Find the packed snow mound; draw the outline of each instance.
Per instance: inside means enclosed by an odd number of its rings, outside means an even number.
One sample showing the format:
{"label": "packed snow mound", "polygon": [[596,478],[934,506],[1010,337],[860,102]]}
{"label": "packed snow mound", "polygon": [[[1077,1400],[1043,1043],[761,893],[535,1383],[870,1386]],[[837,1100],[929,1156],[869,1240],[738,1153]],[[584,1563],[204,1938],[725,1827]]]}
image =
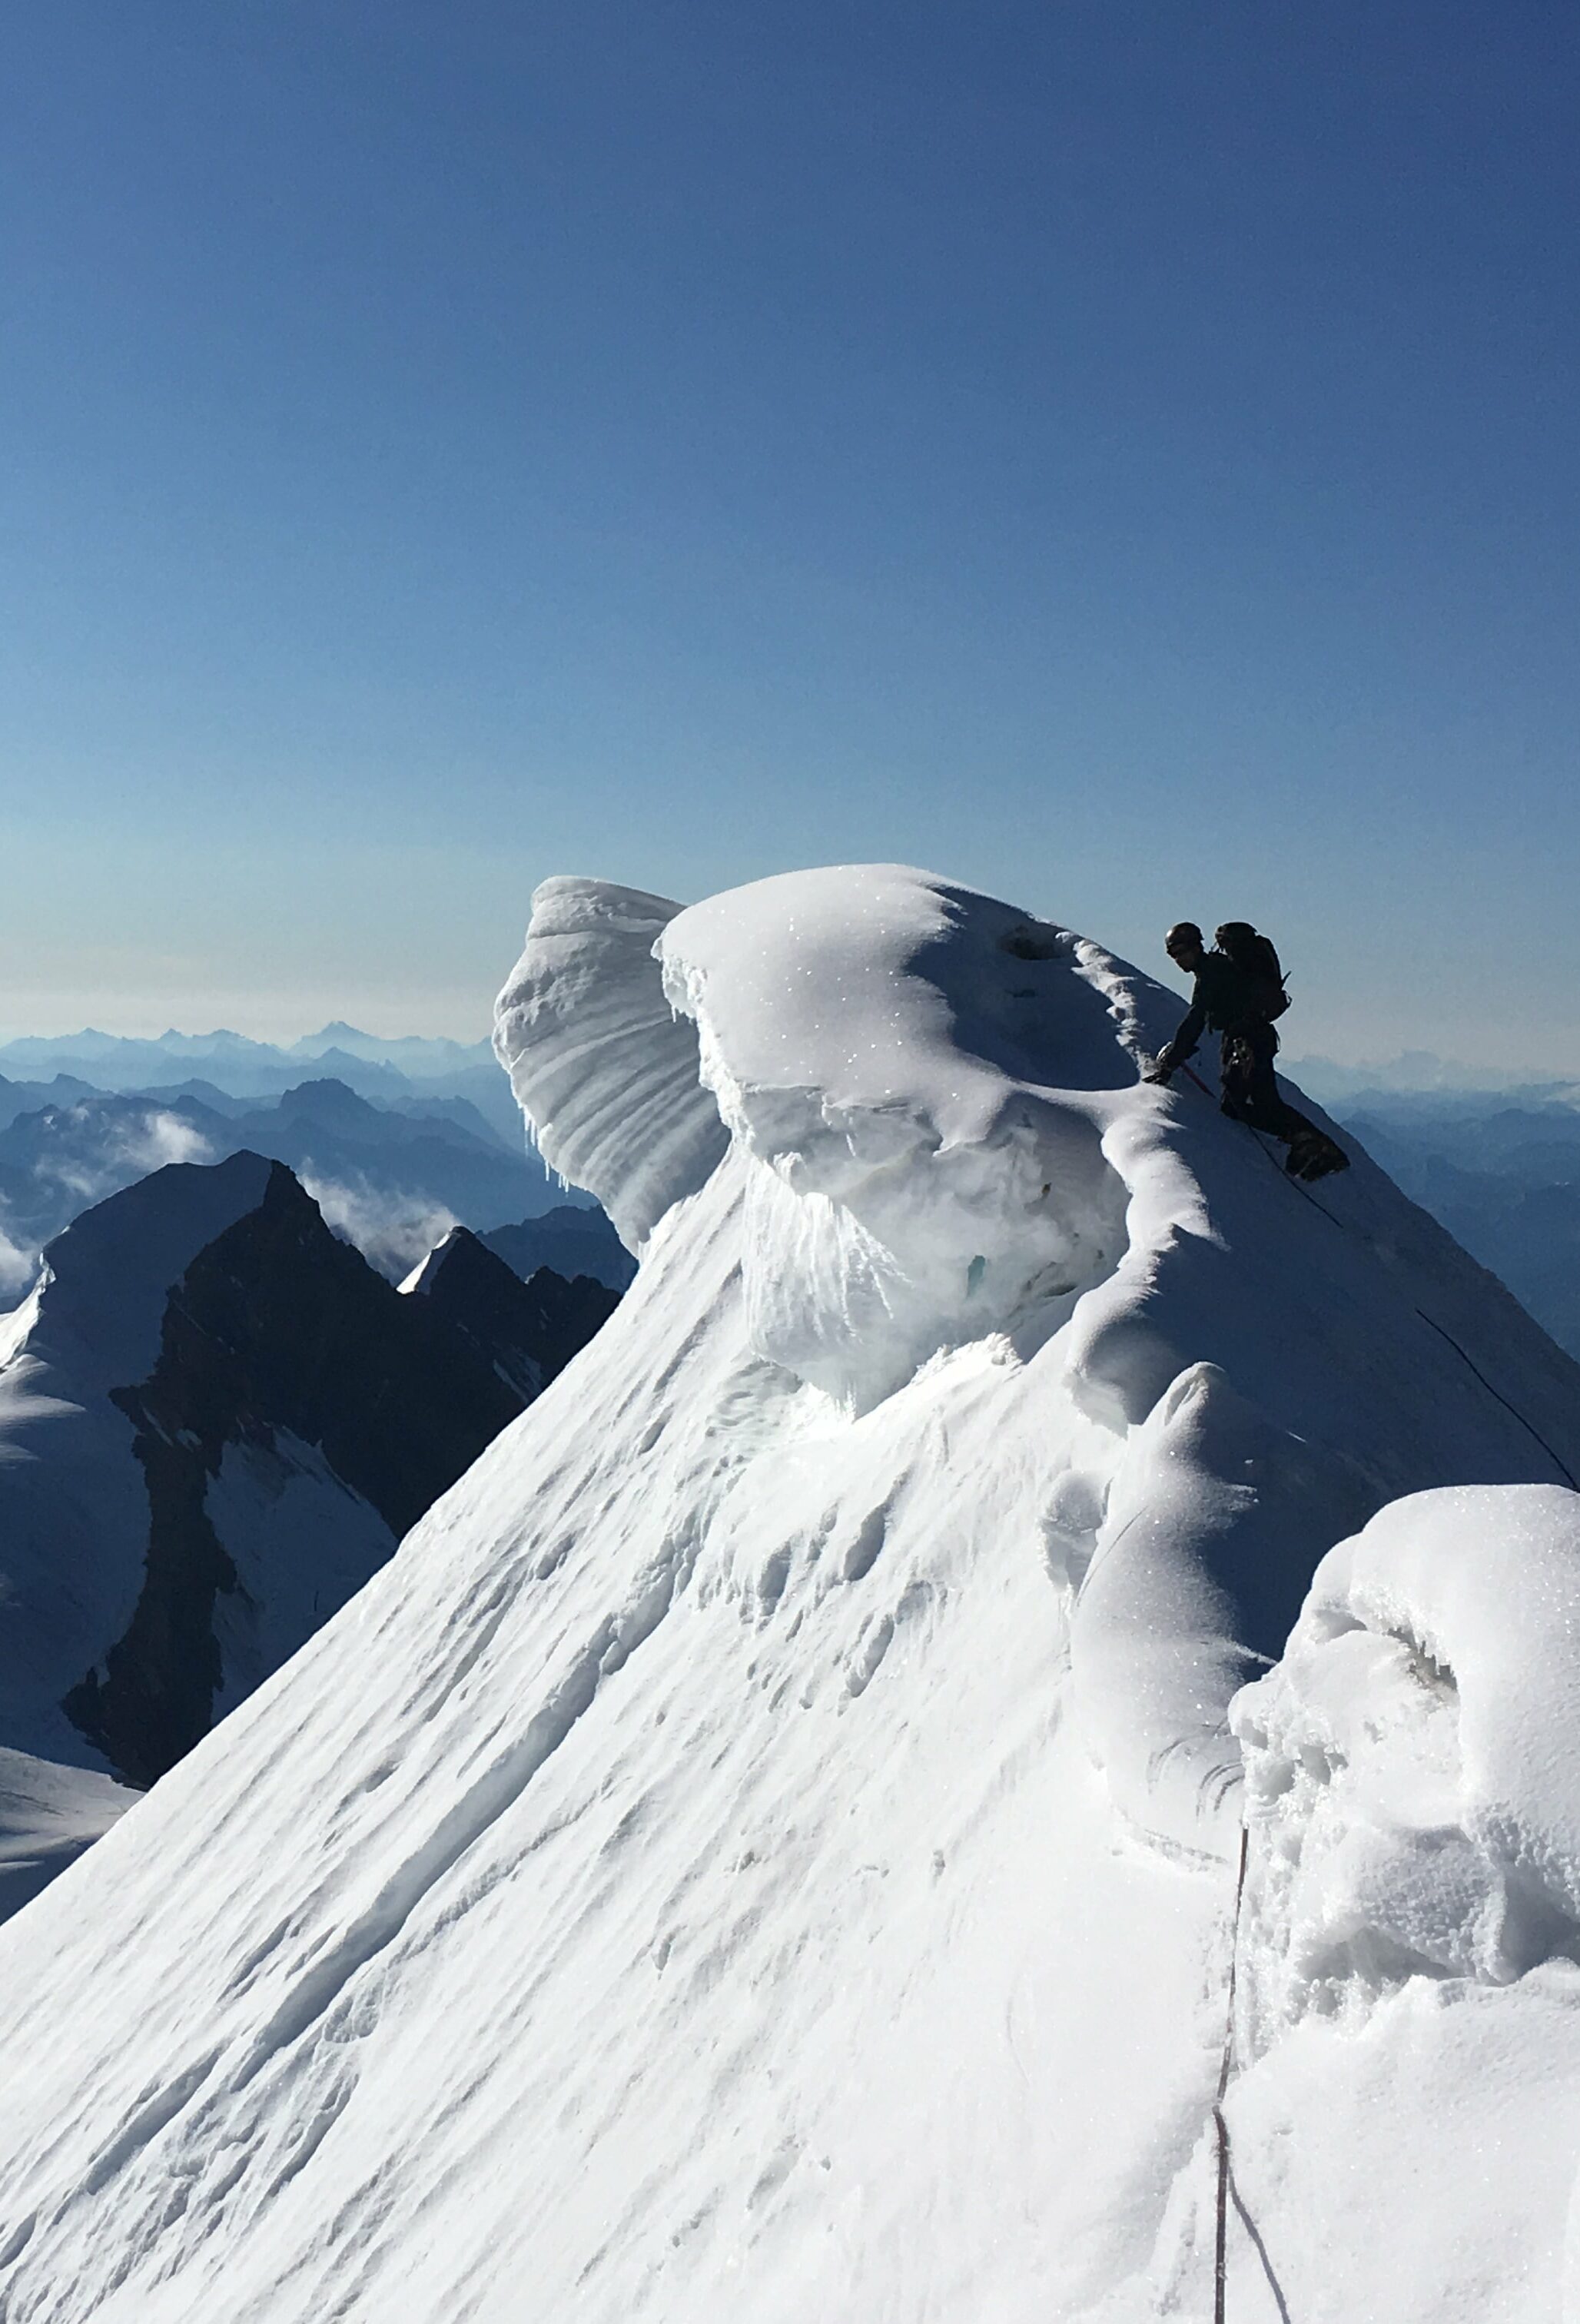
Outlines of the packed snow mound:
{"label": "packed snow mound", "polygon": [[[1390,1505],[1323,1562],[1282,1663],[1238,1697],[1231,1716],[1245,1756],[1250,1859],[1239,1928],[1234,2065],[1226,2107],[1239,2223],[1230,2246],[1229,2314],[1286,2313],[1337,2324],[1368,2314],[1407,2324],[1580,2319],[1580,1495],[1551,1486],[1426,1490]],[[1153,2291],[1164,2313],[1173,2286],[1199,2279],[1199,2227],[1182,2203],[1160,2242]]]}
{"label": "packed snow mound", "polygon": [[[1580,1378],[1512,1301],[1364,1160],[1321,1199],[1283,1178],[1280,1153],[1217,1115],[1193,1086],[1166,1095],[1138,1078],[1182,1013],[1178,999],[1067,928],[904,866],[855,866],[779,876],[686,909],[588,881],[550,881],[538,890],[524,956],[500,1002],[498,1045],[545,1152],[627,1219],[633,1249],[700,1184],[726,1140],[741,1206],[739,1260],[747,1334],[759,1358],[856,1415],[873,1410],[952,1350],[974,1345],[1055,1375],[1067,1465],[1043,1518],[1050,1563],[1082,1588],[1071,1640],[1075,1704],[1120,1803],[1142,1829],[1184,1847],[1226,1845],[1213,1829],[1234,1812],[1239,1765],[1224,1715],[1234,1691],[1281,1648],[1317,1562],[1391,1494],[1447,1478],[1571,1477],[1580,1466]],[[1520,1374],[1501,1400],[1477,1366],[1487,1351]],[[620,1092],[633,1100],[622,1139]]]}
{"label": "packed snow mound", "polygon": [[1420,1975],[1507,1984],[1580,1942],[1580,1496],[1555,1487],[1429,1490],[1393,1503],[1323,1560],[1281,1663],[1233,1705],[1233,1722],[1245,1756],[1257,1850],[1251,1910],[1267,1941],[1268,1969],[1254,1998],[1252,2040],[1261,2047],[1286,2023],[1310,2012],[1331,2013]]}
{"label": "packed snow mound", "polygon": [[1128,1187],[1102,1151],[1111,1090],[1134,1087],[1133,1029],[1104,987],[1099,956],[1066,930],[1032,925],[1012,908],[894,867],[795,874],[758,883],[746,910],[731,896],[690,909],[666,927],[657,947],[665,993],[698,1028],[701,1074],[749,1167],[746,1195],[746,1296],[753,1336],[765,1356],[862,1409],[882,1398],[938,1351],[1027,1322],[1044,1336],[1123,1253]]}
{"label": "packed snow mound", "polygon": [[[0,1937],[0,2308],[23,2324],[516,2323],[522,2308],[591,2324],[882,2317],[892,2324],[1120,2324],[1211,2314],[1216,2096],[1234,1950],[1274,2030],[1234,2081],[1233,2316],[1548,2323],[1559,2312],[1580,2077],[1568,1936],[1513,1984],[1424,1973],[1331,2015],[1285,1986],[1277,1850],[1299,1840],[1261,1812],[1241,1931],[1233,1928],[1243,1779],[1229,1706],[1279,1658],[1322,1560],[1399,1496],[1448,1486],[1552,1488],[1580,1465],[1580,1372],[1365,1159],[1315,1194],[1190,1084],[1162,1093],[1137,1077],[1183,1004],[1090,943],[920,872],[864,867],[767,881],[687,911],[582,881],[540,890],[524,964],[503,998],[500,1044],[545,1150],[613,1207],[642,1260],[601,1333],[415,1528],[388,1568]],[[1529,1844],[1567,1845],[1531,1765],[1510,1796]]]}

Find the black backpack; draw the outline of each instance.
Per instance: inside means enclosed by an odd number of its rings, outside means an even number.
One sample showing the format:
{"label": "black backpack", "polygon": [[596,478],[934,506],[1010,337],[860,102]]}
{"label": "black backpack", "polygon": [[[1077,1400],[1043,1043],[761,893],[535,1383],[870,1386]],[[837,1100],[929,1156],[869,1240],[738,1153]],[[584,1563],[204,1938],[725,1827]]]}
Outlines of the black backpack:
{"label": "black backpack", "polygon": [[1219,948],[1254,985],[1256,1013],[1270,1021],[1286,1012],[1290,1003],[1279,958],[1271,941],[1247,922],[1225,923],[1215,931]]}

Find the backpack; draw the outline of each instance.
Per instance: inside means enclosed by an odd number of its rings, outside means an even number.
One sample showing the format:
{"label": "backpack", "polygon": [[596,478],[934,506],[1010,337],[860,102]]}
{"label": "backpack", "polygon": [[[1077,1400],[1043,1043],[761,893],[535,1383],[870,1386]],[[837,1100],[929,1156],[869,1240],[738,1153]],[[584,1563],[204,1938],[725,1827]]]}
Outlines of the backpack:
{"label": "backpack", "polygon": [[1225,923],[1216,930],[1216,943],[1227,957],[1255,986],[1257,1013],[1270,1021],[1284,1014],[1290,1003],[1279,958],[1271,941],[1247,922]]}

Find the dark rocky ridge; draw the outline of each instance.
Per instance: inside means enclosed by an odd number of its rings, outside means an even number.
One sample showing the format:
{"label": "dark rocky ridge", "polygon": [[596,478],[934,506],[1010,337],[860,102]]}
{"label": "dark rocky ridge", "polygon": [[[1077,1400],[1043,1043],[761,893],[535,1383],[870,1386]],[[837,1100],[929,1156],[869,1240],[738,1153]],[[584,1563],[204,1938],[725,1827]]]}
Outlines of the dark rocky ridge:
{"label": "dark rocky ridge", "polygon": [[438,1247],[409,1286],[410,1294],[448,1322],[530,1397],[546,1386],[592,1336],[618,1304],[619,1293],[584,1275],[569,1279],[544,1266],[525,1281],[481,1239],[464,1227],[456,1227]]}
{"label": "dark rocky ridge", "polygon": [[545,1266],[565,1277],[586,1274],[619,1293],[629,1287],[636,1270],[636,1262],[624,1246],[605,1213],[597,1206],[563,1204],[541,1214],[483,1232],[479,1239],[526,1281]]}
{"label": "dark rocky ridge", "polygon": [[[147,1784],[172,1766],[209,1729],[225,1673],[216,1617],[223,1600],[245,1615],[252,1602],[214,1519],[209,1491],[231,1447],[278,1461],[281,1476],[300,1475],[300,1448],[311,1448],[323,1499],[342,1491],[365,1503],[360,1524],[376,1545],[354,1589],[592,1333],[615,1302],[600,1286],[550,1277],[529,1288],[469,1234],[461,1251],[436,1268],[427,1296],[403,1296],[330,1230],[289,1169],[274,1163],[259,1203],[204,1248],[167,1295],[157,1361],[146,1379],[115,1387],[111,1399],[133,1424],[151,1512],[144,1584],[128,1628],[64,1702],[73,1723],[129,1781]],[[321,1609],[325,1619],[349,1591]]]}

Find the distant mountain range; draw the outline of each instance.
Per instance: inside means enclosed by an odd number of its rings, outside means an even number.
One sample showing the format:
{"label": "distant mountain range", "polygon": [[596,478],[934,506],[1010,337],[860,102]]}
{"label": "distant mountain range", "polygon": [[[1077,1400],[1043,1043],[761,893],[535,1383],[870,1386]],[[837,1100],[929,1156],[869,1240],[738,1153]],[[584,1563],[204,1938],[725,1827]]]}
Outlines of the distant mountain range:
{"label": "distant mountain range", "polygon": [[541,1268],[552,1268],[563,1277],[586,1276],[617,1292],[626,1289],[634,1277],[637,1264],[620,1240],[605,1213],[599,1207],[566,1204],[532,1218],[488,1231],[480,1239],[525,1281]]}
{"label": "distant mountain range", "polygon": [[411,1096],[466,1098],[512,1144],[520,1145],[521,1118],[487,1041],[470,1044],[407,1036],[385,1040],[340,1022],[287,1046],[262,1042],[226,1030],[193,1036],[171,1030],[154,1039],[128,1038],[88,1028],[68,1037],[23,1037],[0,1045],[0,1076],[37,1085],[60,1077],[103,1092],[170,1093],[198,1079],[231,1096],[256,1099],[276,1096],[300,1082],[309,1065],[318,1078],[336,1078],[366,1097],[386,1102]]}
{"label": "distant mountain range", "polygon": [[[870,863],[779,876],[690,908],[581,878],[544,881],[501,1007],[502,1047],[550,1156],[644,1244],[639,1279],[591,1346],[477,1458],[361,1591],[5,1931],[0,1945],[0,2308],[13,2324],[662,2324],[882,2318],[884,2324],[1135,2324],[1161,2316],[1240,2324],[1578,2324],[1573,2103],[1580,2057],[1580,1369],[1366,1156],[1313,1190],[1188,1082],[1163,1093],[1135,1073],[1179,1023],[1178,998],[1075,933],[929,874]],[[512,1285],[476,1237],[453,1235],[402,1299],[362,1268],[345,1312],[322,1288],[353,1268],[282,1173],[186,1273],[92,1405],[140,1501],[146,1558],[106,1624],[54,1593],[28,1632],[117,1755],[150,1748],[163,1623],[189,1626],[191,1679],[156,1699],[189,1720],[275,1604],[301,1605],[322,1519],[346,1541],[427,1457],[457,1372],[420,1393],[393,1309],[430,1305],[486,1349]],[[20,1448],[42,1468],[106,1371],[61,1317]],[[19,1536],[0,1499],[0,1565]]]}
{"label": "distant mountain range", "polygon": [[0,1045],[0,1069],[49,1073],[71,1070],[70,1058],[90,1062],[100,1070],[143,1072],[148,1063],[207,1060],[243,1070],[269,1064],[296,1065],[336,1051],[367,1062],[386,1064],[412,1077],[441,1074],[479,1065],[494,1069],[491,1043],[485,1038],[468,1045],[446,1038],[372,1036],[339,1019],[283,1047],[221,1028],[196,1036],[171,1028],[153,1039],[111,1035],[89,1028],[71,1036],[23,1036]]}
{"label": "distant mountain range", "polygon": [[1580,1108],[1571,1102],[1572,1085],[1559,1083],[1520,1093],[1517,1103],[1506,1093],[1370,1092],[1342,1107],[1343,1119],[1409,1195],[1439,1220],[1477,1259],[1492,1270],[1567,1352],[1580,1358]]}
{"label": "distant mountain range", "polygon": [[1373,1094],[1402,1099],[1484,1102],[1499,1095],[1505,1100],[1566,1093],[1570,1102],[1580,1101],[1580,1083],[1532,1073],[1529,1067],[1471,1066],[1428,1051],[1407,1051],[1387,1061],[1341,1062],[1323,1056],[1285,1055],[1280,1067],[1326,1106],[1336,1107]]}
{"label": "distant mountain range", "polygon": [[164,1089],[120,1092],[96,1089],[74,1077],[0,1086],[0,1290],[19,1297],[30,1283],[42,1246],[88,1206],[170,1161],[212,1162],[245,1148],[288,1164],[310,1190],[329,1222],[395,1280],[457,1222],[485,1231],[564,1205],[564,1196],[520,1131],[508,1141],[467,1097],[439,1093],[430,1082],[415,1091],[383,1066],[395,1087],[374,1100],[335,1076],[301,1081],[265,1100],[224,1089],[205,1076]]}
{"label": "distant mountain range", "polygon": [[401,1295],[328,1227],[304,1188],[282,1163],[243,1150],[212,1167],[172,1163],[89,1210],[49,1246],[42,1284],[0,1331],[0,1914],[24,1900],[151,1783],[299,1647],[390,1556],[401,1536],[598,1329],[617,1301],[601,1284],[542,1271],[528,1285],[465,1229],[453,1230]]}

